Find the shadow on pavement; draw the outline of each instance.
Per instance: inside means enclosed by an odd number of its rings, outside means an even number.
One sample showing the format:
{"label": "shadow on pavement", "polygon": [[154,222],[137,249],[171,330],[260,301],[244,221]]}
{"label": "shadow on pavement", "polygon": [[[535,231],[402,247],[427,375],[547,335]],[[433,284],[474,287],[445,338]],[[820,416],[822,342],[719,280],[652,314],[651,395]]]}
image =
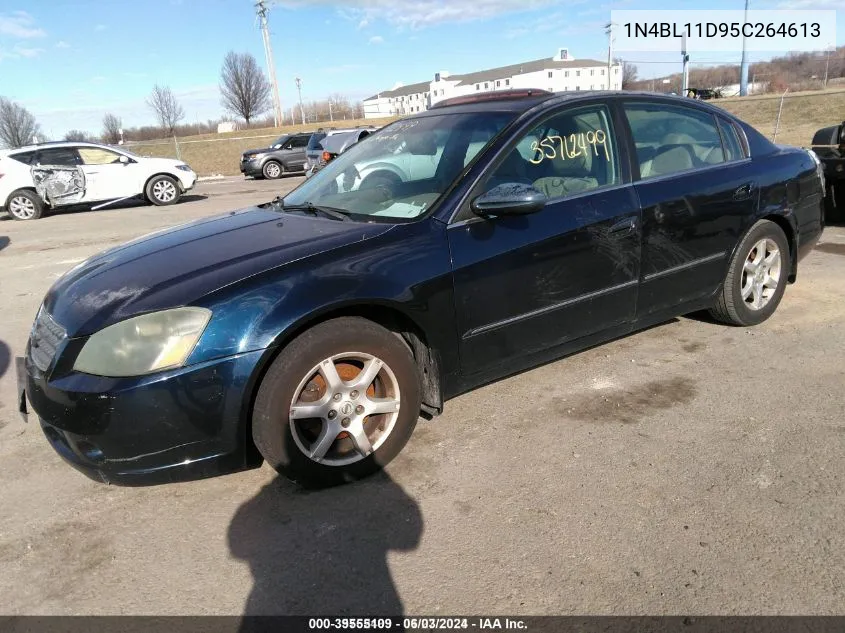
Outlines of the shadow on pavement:
{"label": "shadow on pavement", "polygon": [[[321,614],[370,616],[403,614],[403,607],[387,564],[387,555],[390,550],[409,551],[418,546],[423,530],[423,520],[417,503],[384,472],[362,481],[320,491],[307,491],[280,477],[265,485],[257,495],[239,508],[228,529],[228,545],[233,556],[249,563],[255,581],[244,609],[244,615],[310,615]],[[250,619],[242,621],[242,630],[250,630]]]}
{"label": "shadow on pavement", "polygon": [[9,246],[10,242],[10,238],[7,236],[0,236],[0,250],[2,250],[8,246]]}
{"label": "shadow on pavement", "polygon": [[2,378],[8,370],[11,363],[11,350],[8,345],[4,342],[0,340],[0,378]]}

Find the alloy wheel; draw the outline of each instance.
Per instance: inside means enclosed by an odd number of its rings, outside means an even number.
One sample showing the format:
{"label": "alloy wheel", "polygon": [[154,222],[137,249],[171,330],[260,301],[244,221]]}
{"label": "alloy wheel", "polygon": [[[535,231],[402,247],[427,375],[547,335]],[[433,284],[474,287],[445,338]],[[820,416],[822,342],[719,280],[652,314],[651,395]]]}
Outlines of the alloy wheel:
{"label": "alloy wheel", "polygon": [[771,239],[763,238],[753,245],[744,262],[741,283],[741,296],[746,305],[753,310],[759,310],[765,307],[776,293],[781,278],[782,258],[778,245]]}
{"label": "alloy wheel", "polygon": [[160,180],[153,185],[153,194],[159,202],[169,202],[175,199],[177,192],[176,187],[170,180]]}
{"label": "alloy wheel", "polygon": [[311,460],[329,466],[345,466],[364,459],[377,450],[389,437],[396,423],[400,407],[400,392],[398,382],[391,368],[382,360],[370,354],[358,352],[347,352],[327,358],[311,369],[299,383],[294,393],[289,412],[289,421],[293,438],[299,450]]}
{"label": "alloy wheel", "polygon": [[265,172],[266,176],[273,179],[279,177],[281,173],[281,169],[279,165],[275,163],[268,163],[265,167]]}
{"label": "alloy wheel", "polygon": [[35,204],[28,198],[24,196],[16,196],[10,200],[8,209],[11,215],[19,219],[25,220],[30,219],[35,215]]}

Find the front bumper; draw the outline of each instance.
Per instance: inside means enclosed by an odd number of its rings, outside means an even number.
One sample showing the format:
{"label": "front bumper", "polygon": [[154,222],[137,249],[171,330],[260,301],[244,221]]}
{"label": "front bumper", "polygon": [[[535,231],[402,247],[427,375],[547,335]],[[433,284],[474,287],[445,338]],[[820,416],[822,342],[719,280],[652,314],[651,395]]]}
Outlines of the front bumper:
{"label": "front bumper", "polygon": [[72,466],[94,480],[123,485],[146,485],[202,478],[236,471],[260,464],[246,436],[245,425],[252,385],[251,378],[263,352],[255,351],[149,376],[125,379],[106,378],[74,373],[49,381],[28,358],[19,364],[20,400],[26,396],[38,416],[44,433],[53,449]]}
{"label": "front bumper", "polygon": [[244,160],[242,159],[240,163],[240,171],[245,175],[251,175],[253,176],[262,174],[262,165],[260,159],[252,159]]}

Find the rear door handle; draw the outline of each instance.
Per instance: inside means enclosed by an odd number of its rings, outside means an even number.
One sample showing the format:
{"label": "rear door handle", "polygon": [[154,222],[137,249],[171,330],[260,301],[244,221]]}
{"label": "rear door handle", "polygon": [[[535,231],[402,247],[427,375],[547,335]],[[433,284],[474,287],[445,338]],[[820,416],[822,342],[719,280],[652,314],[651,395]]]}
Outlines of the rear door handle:
{"label": "rear door handle", "polygon": [[616,239],[627,235],[633,232],[636,228],[636,217],[629,217],[619,221],[610,227],[608,234]]}
{"label": "rear door handle", "polygon": [[746,183],[735,190],[733,194],[733,199],[737,201],[741,201],[749,198],[751,195],[754,188],[754,183]]}

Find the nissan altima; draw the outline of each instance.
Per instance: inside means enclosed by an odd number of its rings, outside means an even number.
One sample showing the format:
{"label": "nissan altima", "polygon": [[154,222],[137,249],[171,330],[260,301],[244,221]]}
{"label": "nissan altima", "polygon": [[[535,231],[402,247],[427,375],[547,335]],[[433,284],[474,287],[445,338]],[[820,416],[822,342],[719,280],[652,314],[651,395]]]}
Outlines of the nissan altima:
{"label": "nissan altima", "polygon": [[439,415],[448,399],[480,385],[688,312],[706,310],[725,324],[751,327],[771,317],[823,229],[823,177],[817,157],[803,149],[776,146],[748,125],[715,106],[683,98],[621,92],[559,94],[528,89],[452,99],[387,126],[343,154],[284,198],[147,236],[92,257],[62,276],[44,297],[19,367],[19,408],[32,407],[51,446],[74,467],[98,481],[135,485],[210,476],[267,463],[291,478],[309,485],[330,485],[363,477],[388,463],[407,443],[419,418]]}

